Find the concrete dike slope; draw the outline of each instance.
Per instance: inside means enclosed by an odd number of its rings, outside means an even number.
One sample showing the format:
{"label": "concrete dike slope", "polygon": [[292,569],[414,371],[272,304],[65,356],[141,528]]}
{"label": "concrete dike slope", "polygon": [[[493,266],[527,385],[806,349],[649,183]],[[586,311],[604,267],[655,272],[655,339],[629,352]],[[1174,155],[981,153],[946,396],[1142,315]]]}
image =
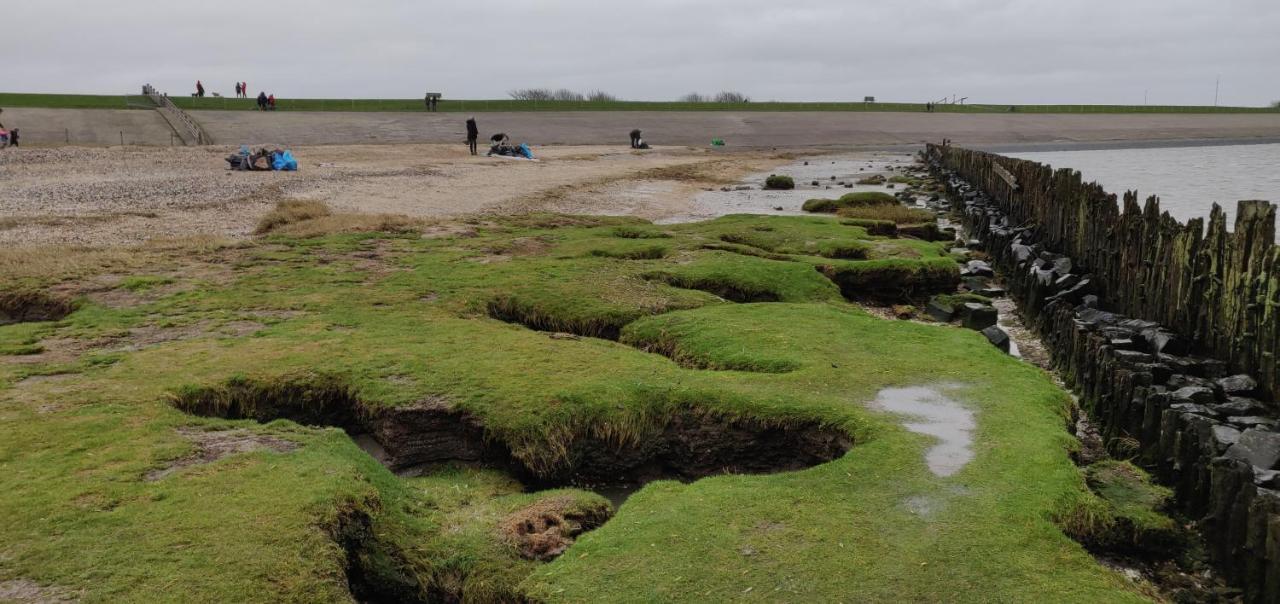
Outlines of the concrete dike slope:
{"label": "concrete dike slope", "polygon": [[[591,111],[585,112],[493,112],[476,114],[483,135],[505,131],[517,141],[538,145],[616,144],[627,141],[627,132],[640,127],[646,140],[657,145],[708,145],[713,138],[723,138],[731,148],[890,146],[914,145],[946,138],[968,145],[1063,144],[1204,140],[1208,139],[1255,140],[1280,139],[1280,114],[1022,114],[898,113],[894,112]],[[192,111],[188,112],[218,143],[235,144],[463,143],[464,113],[249,111]],[[169,144],[170,131],[156,112],[83,109],[14,109],[6,110],[5,121],[24,128],[24,141],[33,144],[65,143],[65,128],[71,128],[70,142],[82,144],[117,144],[120,130],[125,130],[126,142],[151,145]]]}
{"label": "concrete dike slope", "polygon": [[1280,249],[1274,245],[1275,207],[1265,202],[1242,202],[1234,231],[1228,233],[1222,211],[1216,206],[1206,229],[1199,218],[1184,225],[1160,211],[1154,198],[1141,207],[1131,194],[1122,203],[1072,170],[1052,171],[1042,164],[954,147],[929,145],[927,155],[937,174],[946,178],[949,195],[971,235],[979,239],[1018,302],[1028,324],[1042,335],[1057,369],[1080,396],[1081,407],[1100,425],[1105,446],[1117,458],[1132,458],[1174,489],[1179,508],[1197,522],[1222,575],[1245,590],[1246,602],[1280,602],[1280,436],[1275,395],[1279,385],[1274,354],[1280,335],[1280,322],[1273,310],[1280,295]]}

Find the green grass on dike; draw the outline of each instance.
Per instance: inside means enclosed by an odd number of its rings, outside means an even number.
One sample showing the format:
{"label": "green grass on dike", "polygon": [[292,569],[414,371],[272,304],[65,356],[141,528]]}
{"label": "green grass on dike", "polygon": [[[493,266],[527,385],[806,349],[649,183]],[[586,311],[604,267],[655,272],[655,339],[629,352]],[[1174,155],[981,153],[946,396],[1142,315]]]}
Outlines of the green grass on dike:
{"label": "green grass on dike", "polygon": [[[596,111],[764,111],[925,112],[925,103],[861,102],[755,102],[738,104],[649,101],[522,101],[508,99],[478,100],[462,100],[444,99],[439,102],[438,111],[447,112]],[[117,109],[150,107],[150,101],[143,96],[0,93],[0,107],[98,108]],[[1280,107],[1245,107],[1126,105],[1055,105],[1012,105],[1018,113],[1279,113]],[[424,112],[423,99],[301,99],[278,97],[277,111]],[[180,108],[194,110],[256,110],[256,100],[209,96],[201,98],[173,95],[172,99]],[[1008,113],[1011,105],[1003,104],[936,105],[935,113]]]}
{"label": "green grass on dike", "polygon": [[[0,581],[19,579],[74,592],[85,602],[346,601],[348,563],[360,565],[374,580],[403,585],[420,598],[445,594],[480,602],[530,598],[552,602],[754,601],[827,602],[1143,602],[1122,577],[1099,564],[1054,523],[1091,500],[1082,474],[1067,457],[1076,442],[1064,431],[1067,396],[1041,371],[1000,353],[974,331],[875,318],[844,299],[816,266],[894,265],[900,274],[956,269],[939,244],[868,237],[863,229],[818,217],[732,217],[701,223],[663,227],[632,219],[534,215],[424,226],[333,215],[278,227],[265,237],[242,243],[204,241],[124,250],[9,250],[0,255],[4,287],[49,291],[55,283],[120,283],[61,320],[0,328]],[[557,467],[583,434],[611,435],[619,443],[642,442],[680,408],[787,423],[817,421],[847,432],[856,445],[840,459],[799,472],[652,482],[550,564],[526,560],[499,536],[497,525],[514,510],[557,496],[587,507],[605,505],[602,497],[579,489],[526,493],[510,477],[493,470],[446,469],[404,480],[383,469],[340,429],[191,416],[174,408],[172,395],[247,380],[263,384],[310,378],[341,381],[366,406],[398,406],[437,396],[480,418],[488,434],[532,467]],[[865,406],[885,386],[951,384],[953,397],[976,413],[975,459],[953,478],[934,477],[923,462],[932,439],[905,431],[900,419]],[[298,443],[296,451],[237,454],[147,481],[147,474],[192,452],[177,427],[237,428]],[[350,560],[335,539],[334,527],[355,516],[369,517],[359,556]],[[824,258],[829,241],[862,243],[869,260]],[[620,338],[563,338],[490,317],[495,310],[530,325]],[[777,302],[738,304],[708,292],[767,291]],[[926,502],[926,514],[913,513],[911,502]],[[391,230],[351,232],[372,223]]]}

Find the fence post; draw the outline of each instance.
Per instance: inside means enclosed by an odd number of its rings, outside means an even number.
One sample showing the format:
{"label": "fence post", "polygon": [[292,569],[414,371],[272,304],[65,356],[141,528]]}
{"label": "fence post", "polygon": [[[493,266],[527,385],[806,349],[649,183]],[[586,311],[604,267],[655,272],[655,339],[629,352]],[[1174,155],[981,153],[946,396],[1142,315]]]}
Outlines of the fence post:
{"label": "fence post", "polygon": [[120,131],[120,142],[121,146],[124,146],[124,142],[123,131]]}

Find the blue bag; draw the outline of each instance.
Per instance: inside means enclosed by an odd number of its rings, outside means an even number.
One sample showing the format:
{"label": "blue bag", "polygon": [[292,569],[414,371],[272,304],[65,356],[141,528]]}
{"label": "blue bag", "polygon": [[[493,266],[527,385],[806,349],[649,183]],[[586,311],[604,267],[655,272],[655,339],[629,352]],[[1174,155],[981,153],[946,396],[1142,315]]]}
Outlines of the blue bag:
{"label": "blue bag", "polygon": [[518,148],[519,154],[528,159],[535,159],[530,148],[529,148],[527,144],[521,143]]}
{"label": "blue bag", "polygon": [[291,151],[286,150],[280,153],[272,153],[272,169],[278,171],[297,171],[297,160],[292,156]]}

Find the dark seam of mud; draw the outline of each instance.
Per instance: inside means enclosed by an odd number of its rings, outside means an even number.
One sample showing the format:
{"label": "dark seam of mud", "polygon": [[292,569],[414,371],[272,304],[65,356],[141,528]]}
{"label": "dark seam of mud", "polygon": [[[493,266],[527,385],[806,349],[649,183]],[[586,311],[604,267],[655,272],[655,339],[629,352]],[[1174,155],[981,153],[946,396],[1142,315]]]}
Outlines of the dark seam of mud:
{"label": "dark seam of mud", "polygon": [[21,290],[0,291],[0,325],[29,322],[58,321],[75,311],[77,304],[71,300],[55,297],[41,291]]}
{"label": "dark seam of mud", "polygon": [[669,273],[657,272],[642,276],[648,280],[661,282],[673,287],[706,292],[728,301],[739,303],[756,303],[781,302],[781,297],[776,292],[760,289],[747,290],[735,284],[712,279],[688,277]]}
{"label": "dark seam of mud", "polygon": [[750,365],[740,365],[731,363],[719,364],[691,355],[681,354],[677,344],[673,342],[642,342],[630,341],[626,338],[620,338],[619,343],[630,346],[642,352],[664,356],[680,367],[686,369],[704,371],[736,371],[753,373],[780,374],[793,372],[800,368],[798,364],[790,364],[773,368],[761,367]]}
{"label": "dark seam of mud", "polygon": [[638,317],[618,317],[617,320],[589,324],[577,321],[559,321],[553,317],[540,315],[506,298],[497,298],[489,302],[486,306],[487,315],[491,318],[508,323],[521,325],[533,330],[554,333],[566,333],[583,337],[591,337],[617,341],[623,328]]}

